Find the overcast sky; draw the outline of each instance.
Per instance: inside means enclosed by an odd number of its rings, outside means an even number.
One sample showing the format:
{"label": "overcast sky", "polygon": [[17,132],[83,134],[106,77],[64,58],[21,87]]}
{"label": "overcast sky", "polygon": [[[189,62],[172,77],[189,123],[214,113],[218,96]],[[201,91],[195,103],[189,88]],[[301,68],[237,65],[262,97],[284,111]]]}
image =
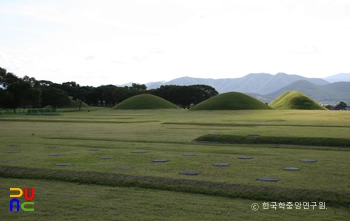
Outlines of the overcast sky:
{"label": "overcast sky", "polygon": [[27,75],[38,80],[49,80],[59,83],[70,81],[75,81],[81,85],[123,84],[129,82],[144,83],[155,81],[169,80],[185,76],[205,78],[236,78],[252,73],[275,73],[282,72],[310,77],[324,77],[340,73],[350,73],[350,0],[127,0],[0,0],[0,67],[4,68],[20,77]]}

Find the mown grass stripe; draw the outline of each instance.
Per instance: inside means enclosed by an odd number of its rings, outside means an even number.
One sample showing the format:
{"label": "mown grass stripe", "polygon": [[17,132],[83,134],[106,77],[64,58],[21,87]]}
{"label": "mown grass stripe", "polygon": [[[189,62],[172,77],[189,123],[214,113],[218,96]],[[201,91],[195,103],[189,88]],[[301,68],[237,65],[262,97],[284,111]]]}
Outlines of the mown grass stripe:
{"label": "mown grass stripe", "polygon": [[34,118],[36,119],[31,119],[25,118],[27,119],[19,118],[0,118],[0,121],[15,122],[39,122],[58,123],[95,123],[93,124],[100,123],[123,123],[127,124],[132,123],[150,123],[161,122],[157,120],[140,120],[134,121],[132,120],[128,121],[108,120],[73,120],[65,118],[66,119],[57,118],[53,119],[49,119],[45,118],[46,119],[42,119]]}
{"label": "mown grass stripe", "polygon": [[216,123],[190,122],[164,122],[161,124],[178,125],[182,125],[201,126],[205,126],[232,127],[243,127],[262,126],[271,126],[275,127],[276,126],[295,127],[312,127],[310,128],[317,127],[322,127],[329,128],[327,127],[342,128],[349,128],[350,126],[344,125],[327,125],[321,124],[323,125],[307,124],[287,124],[261,123]]}
{"label": "mown grass stripe", "polygon": [[288,137],[266,136],[245,136],[225,134],[208,134],[199,137],[194,140],[200,142],[211,142],[229,144],[273,144],[280,145],[278,144],[299,145],[319,146],[342,147],[350,147],[350,139],[340,138],[311,137]]}
{"label": "mown grass stripe", "polygon": [[286,202],[326,202],[326,206],[346,207],[350,207],[350,193],[339,193],[328,191],[320,191],[301,189],[295,189],[275,187],[257,186],[250,186],[238,184],[232,184],[186,179],[178,179],[157,177],[143,176],[109,173],[81,171],[63,170],[32,168],[22,167],[0,166],[0,177],[13,178],[36,179],[42,179],[81,183],[82,184],[93,184],[111,186],[135,187],[193,193],[218,196],[256,200]]}

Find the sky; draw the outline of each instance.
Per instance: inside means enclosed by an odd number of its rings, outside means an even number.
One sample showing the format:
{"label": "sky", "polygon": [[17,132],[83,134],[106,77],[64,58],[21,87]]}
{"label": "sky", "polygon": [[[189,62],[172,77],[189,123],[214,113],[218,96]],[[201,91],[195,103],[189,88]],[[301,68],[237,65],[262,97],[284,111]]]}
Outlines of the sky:
{"label": "sky", "polygon": [[0,66],[20,77],[27,75],[38,80],[48,80],[58,83],[74,81],[81,85],[97,86],[111,84],[118,85],[130,82],[142,84],[157,81],[166,81],[185,76],[201,78],[235,78],[242,77],[250,73],[267,73],[274,74],[281,72],[309,77],[325,77],[340,73],[350,73],[350,0],[0,0]]}

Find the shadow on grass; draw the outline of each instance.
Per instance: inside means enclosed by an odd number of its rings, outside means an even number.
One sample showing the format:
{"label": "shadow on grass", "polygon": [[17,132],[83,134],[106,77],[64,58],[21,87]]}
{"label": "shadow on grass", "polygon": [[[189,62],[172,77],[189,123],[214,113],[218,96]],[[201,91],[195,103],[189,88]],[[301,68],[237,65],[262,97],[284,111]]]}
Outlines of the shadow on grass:
{"label": "shadow on grass", "polygon": [[243,136],[239,135],[219,134],[209,134],[198,137],[194,141],[200,142],[208,142],[230,144],[274,144],[278,145],[282,144],[287,145],[299,145],[320,146],[339,147],[350,148],[350,139],[340,138],[335,138],[313,137],[287,137],[265,136]]}

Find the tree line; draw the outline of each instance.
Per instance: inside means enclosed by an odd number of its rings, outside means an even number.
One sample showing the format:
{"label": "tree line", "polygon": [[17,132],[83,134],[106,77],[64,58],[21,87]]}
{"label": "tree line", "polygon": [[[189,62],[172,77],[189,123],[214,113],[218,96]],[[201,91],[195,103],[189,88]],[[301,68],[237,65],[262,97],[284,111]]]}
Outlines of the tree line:
{"label": "tree line", "polygon": [[37,80],[33,77],[25,76],[21,78],[3,68],[0,67],[0,108],[7,109],[12,109],[16,112],[16,108],[41,108],[49,106],[53,108],[63,107],[69,105],[72,99],[78,101],[80,110],[83,101],[90,106],[108,106],[112,107],[126,99],[133,96],[146,93],[156,95],[165,99],[177,105],[182,108],[188,108],[192,105],[199,103],[219,93],[213,87],[206,85],[192,85],[188,86],[168,85],[163,85],[156,89],[147,90],[146,85],[133,83],[129,86],[121,87],[109,84],[96,87],[88,86],[81,86],[73,81],[60,84],[45,80]]}

